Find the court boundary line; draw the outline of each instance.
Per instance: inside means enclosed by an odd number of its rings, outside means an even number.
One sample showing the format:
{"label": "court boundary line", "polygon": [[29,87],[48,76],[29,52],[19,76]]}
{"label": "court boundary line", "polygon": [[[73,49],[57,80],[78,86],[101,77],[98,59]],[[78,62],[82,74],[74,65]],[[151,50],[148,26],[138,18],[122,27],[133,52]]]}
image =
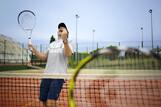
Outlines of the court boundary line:
{"label": "court boundary line", "polygon": [[[108,79],[120,79],[135,80],[136,78],[136,80],[140,79],[138,80],[153,79],[160,79],[161,81],[161,74],[157,74],[153,73],[155,74],[79,74],[77,79],[97,80],[97,79],[101,80]],[[50,78],[53,79],[51,78],[55,79],[53,78],[64,79],[69,79],[71,78],[73,74],[55,74],[39,73],[11,73],[1,72],[0,74],[0,78],[12,78],[10,77],[18,78],[39,78],[37,79],[46,78]]]}

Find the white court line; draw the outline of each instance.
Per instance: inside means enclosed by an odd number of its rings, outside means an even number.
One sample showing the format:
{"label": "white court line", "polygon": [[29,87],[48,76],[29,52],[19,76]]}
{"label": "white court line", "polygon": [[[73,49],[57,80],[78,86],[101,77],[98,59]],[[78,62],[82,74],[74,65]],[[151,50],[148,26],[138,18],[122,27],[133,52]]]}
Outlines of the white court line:
{"label": "white court line", "polygon": [[[79,74],[77,78],[78,79],[95,79],[93,80],[97,79],[95,80],[100,79],[123,79],[132,80],[135,79],[133,80],[137,79],[136,80],[140,79],[138,80],[151,79],[161,79],[161,73],[159,74],[155,74],[156,73],[152,74]],[[0,78],[6,77],[4,78],[13,77],[28,78],[41,78],[39,79],[44,78],[55,78],[59,79],[57,78],[70,79],[72,75],[73,74],[52,74],[36,73],[14,73],[4,72],[0,72]]]}

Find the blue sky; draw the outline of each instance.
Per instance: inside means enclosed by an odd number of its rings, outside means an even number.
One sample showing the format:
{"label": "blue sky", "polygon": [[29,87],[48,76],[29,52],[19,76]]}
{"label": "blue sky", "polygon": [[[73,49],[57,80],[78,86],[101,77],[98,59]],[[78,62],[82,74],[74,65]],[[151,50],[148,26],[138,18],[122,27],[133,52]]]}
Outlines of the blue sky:
{"label": "blue sky", "polygon": [[150,15],[148,10],[153,8],[153,18],[154,36],[154,40],[161,40],[161,0],[0,0],[0,33],[11,37],[18,41],[27,42],[26,38],[24,35],[24,33],[17,23],[17,16],[20,11],[27,9],[34,11],[37,17],[37,23],[32,35],[33,41],[38,42],[48,43],[49,39],[52,34],[56,36],[57,28],[58,23],[65,22],[68,27],[70,34],[70,39],[75,40],[75,25],[76,23],[75,14],[78,14],[80,17],[78,21],[78,42],[84,42],[91,41],[92,35],[92,29],[95,29],[95,41],[141,41],[141,32],[140,27],[144,28],[144,41],[151,41]]}

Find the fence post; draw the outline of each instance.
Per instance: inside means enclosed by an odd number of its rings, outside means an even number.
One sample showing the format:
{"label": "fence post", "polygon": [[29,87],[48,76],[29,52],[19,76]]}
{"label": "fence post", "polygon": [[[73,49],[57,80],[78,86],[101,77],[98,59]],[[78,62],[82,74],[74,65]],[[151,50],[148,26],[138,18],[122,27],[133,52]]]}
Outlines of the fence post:
{"label": "fence post", "polygon": [[120,46],[120,42],[118,42],[119,47]]}
{"label": "fence post", "polygon": [[97,43],[97,51],[98,49],[98,41]]}
{"label": "fence post", "polygon": [[76,50],[75,54],[76,66],[78,63],[78,43],[76,43]]}
{"label": "fence post", "polygon": [[77,44],[77,63],[78,65],[79,57],[78,46],[78,42]]}
{"label": "fence post", "polygon": [[22,65],[23,63],[23,55],[24,57],[23,53],[24,55],[23,48],[24,50],[24,45],[23,42],[21,47],[22,49]]}
{"label": "fence post", "polygon": [[[42,54],[42,44],[40,44],[40,51]],[[40,65],[42,65],[42,60],[40,60]],[[37,58],[36,57],[36,59],[37,59]]]}
{"label": "fence post", "polygon": [[141,47],[143,48],[143,40],[141,43]]}
{"label": "fence post", "polygon": [[4,65],[5,63],[6,51],[6,40],[4,40]]}
{"label": "fence post", "polygon": [[88,45],[86,49],[86,50],[88,54]]}
{"label": "fence post", "polygon": [[159,46],[157,44],[157,55],[159,55]]}

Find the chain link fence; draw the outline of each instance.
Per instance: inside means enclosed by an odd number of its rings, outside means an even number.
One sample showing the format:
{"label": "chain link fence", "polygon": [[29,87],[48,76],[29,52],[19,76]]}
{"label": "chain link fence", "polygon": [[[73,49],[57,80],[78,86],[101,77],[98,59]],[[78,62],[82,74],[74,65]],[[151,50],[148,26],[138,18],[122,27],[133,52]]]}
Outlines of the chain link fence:
{"label": "chain link fence", "polygon": [[[15,42],[15,41],[5,39],[5,40],[0,39],[0,63],[1,65],[8,64],[27,64],[30,53],[28,50],[27,44]],[[85,58],[88,54],[94,50],[96,50],[100,48],[112,46],[125,46],[138,48],[142,47],[142,42],[140,41],[133,41],[115,42],[110,42],[106,41],[108,42],[97,42],[93,43],[87,42],[78,43],[77,48],[78,46],[78,53],[74,52],[74,54],[73,56],[69,58],[69,65],[70,67],[74,67],[81,59]],[[38,44],[34,45],[37,50],[43,53],[46,53],[49,44]],[[153,49],[157,51],[159,53],[161,53],[161,41],[154,41],[154,47]],[[32,63],[35,64],[45,64],[45,62],[43,62],[38,59],[33,55],[32,59]],[[144,41],[143,44],[143,48],[146,48],[151,49],[151,41]]]}

